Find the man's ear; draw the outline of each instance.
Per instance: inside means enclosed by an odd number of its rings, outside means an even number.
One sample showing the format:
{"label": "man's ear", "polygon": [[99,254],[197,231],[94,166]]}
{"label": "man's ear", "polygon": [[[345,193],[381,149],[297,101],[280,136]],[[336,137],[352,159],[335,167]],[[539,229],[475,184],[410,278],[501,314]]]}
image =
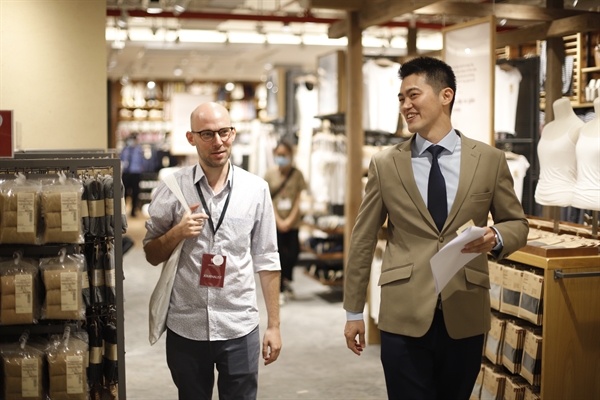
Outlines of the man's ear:
{"label": "man's ear", "polygon": [[193,135],[195,135],[191,132],[189,131],[187,132],[186,133],[186,137],[191,146],[195,146],[193,139]]}
{"label": "man's ear", "polygon": [[450,88],[448,87],[441,90],[440,94],[441,98],[444,105],[449,105],[452,101],[454,97],[454,91]]}

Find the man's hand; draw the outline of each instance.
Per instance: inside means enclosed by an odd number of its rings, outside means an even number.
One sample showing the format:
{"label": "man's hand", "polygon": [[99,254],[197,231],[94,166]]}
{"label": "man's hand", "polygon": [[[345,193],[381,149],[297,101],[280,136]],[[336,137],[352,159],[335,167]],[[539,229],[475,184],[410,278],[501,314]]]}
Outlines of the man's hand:
{"label": "man's hand", "polygon": [[183,239],[194,237],[199,235],[203,228],[208,215],[203,213],[193,213],[199,207],[199,203],[190,207],[192,213],[185,212],[181,220],[177,225],[180,237]]}
{"label": "man's hand", "polygon": [[264,335],[262,349],[262,353],[264,361],[264,365],[268,365],[276,361],[280,353],[282,347],[282,343],[279,328],[272,327],[267,329]]}
{"label": "man's hand", "polygon": [[[345,339],[346,337],[347,347],[353,352],[359,356],[366,346],[365,337],[365,325],[363,320],[358,320],[356,321],[347,321],[345,326],[344,333]],[[355,340],[358,334],[358,342]]]}
{"label": "man's hand", "polygon": [[480,253],[485,254],[489,252],[497,245],[495,237],[495,231],[489,227],[484,227],[485,231],[484,236],[471,242],[466,244],[462,250],[462,253]]}

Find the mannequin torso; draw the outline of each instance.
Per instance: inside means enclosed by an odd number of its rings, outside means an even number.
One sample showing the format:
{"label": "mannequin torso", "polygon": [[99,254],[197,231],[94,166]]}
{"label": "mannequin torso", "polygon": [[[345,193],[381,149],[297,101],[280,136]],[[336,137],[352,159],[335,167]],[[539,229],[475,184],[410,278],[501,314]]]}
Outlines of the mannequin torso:
{"label": "mannequin torso", "polygon": [[595,119],[585,124],[581,130],[578,142],[576,146],[577,166],[577,181],[574,189],[573,202],[572,206],[586,210],[595,210],[600,211],[600,98],[596,98],[594,102],[595,115]]}
{"label": "mannequin torso", "polygon": [[553,105],[555,120],[549,123],[544,128],[538,146],[538,154],[540,166],[540,177],[535,195],[536,202],[541,205],[566,207],[571,205],[573,197],[573,190],[577,177],[577,165],[575,148],[581,129],[584,124],[574,113],[569,100],[564,97],[555,101]]}

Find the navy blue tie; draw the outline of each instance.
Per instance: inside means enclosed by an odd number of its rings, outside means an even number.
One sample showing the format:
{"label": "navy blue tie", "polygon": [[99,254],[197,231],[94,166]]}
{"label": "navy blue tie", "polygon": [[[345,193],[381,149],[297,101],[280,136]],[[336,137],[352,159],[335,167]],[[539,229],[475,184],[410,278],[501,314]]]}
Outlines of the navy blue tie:
{"label": "navy blue tie", "polygon": [[427,197],[428,201],[428,209],[439,231],[441,231],[447,218],[447,200],[446,185],[438,161],[439,156],[444,149],[442,146],[433,145],[426,149],[428,151],[432,154],[432,162],[429,176]]}

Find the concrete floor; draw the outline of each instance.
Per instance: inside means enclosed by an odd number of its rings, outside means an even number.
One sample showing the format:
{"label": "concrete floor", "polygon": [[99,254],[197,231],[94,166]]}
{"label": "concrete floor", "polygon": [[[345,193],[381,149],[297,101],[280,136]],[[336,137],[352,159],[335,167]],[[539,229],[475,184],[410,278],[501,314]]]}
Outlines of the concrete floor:
{"label": "concrete floor", "polygon": [[[261,364],[259,372],[259,399],[386,399],[385,383],[379,357],[381,348],[377,345],[368,346],[359,358],[346,348],[343,332],[345,313],[342,308],[342,290],[325,286],[305,275],[302,267],[296,267],[294,273],[295,298],[281,308],[281,328],[283,344],[281,355],[275,363],[265,367]],[[128,235],[134,239],[135,245],[124,257],[124,289],[126,389],[128,400],[177,400],[177,391],[171,379],[165,356],[165,335],[152,347],[148,341],[148,301],[160,273],[159,267],[154,267],[145,261],[141,243],[145,230],[143,217],[129,218]],[[259,305],[261,313],[261,328],[266,322],[266,311],[260,294]],[[215,388],[213,399],[219,399]]]}

